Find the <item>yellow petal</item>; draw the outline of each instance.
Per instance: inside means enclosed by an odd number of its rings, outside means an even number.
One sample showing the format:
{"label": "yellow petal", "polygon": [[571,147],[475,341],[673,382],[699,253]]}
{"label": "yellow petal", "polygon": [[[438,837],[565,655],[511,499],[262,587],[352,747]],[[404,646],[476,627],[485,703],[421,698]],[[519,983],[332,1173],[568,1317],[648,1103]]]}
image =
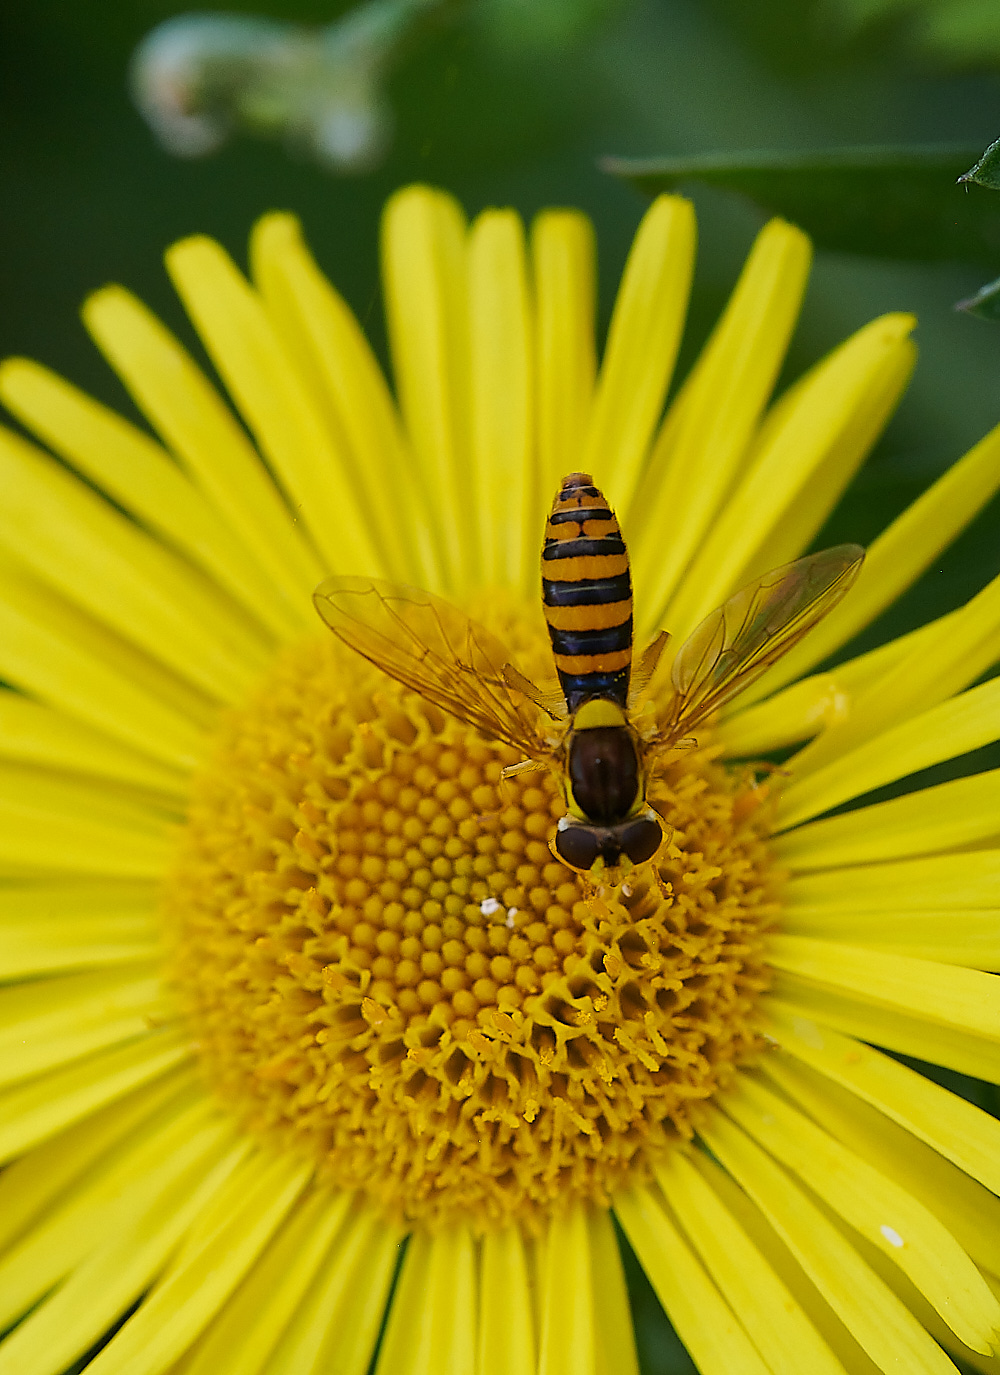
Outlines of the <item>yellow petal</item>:
{"label": "yellow petal", "polygon": [[[173,1122],[191,1100],[186,1096],[195,1085],[194,1076],[185,1068],[144,1086],[77,1123],[10,1163],[0,1176],[0,1247],[9,1257],[11,1240],[20,1239],[21,1248],[30,1228],[31,1245],[40,1246],[40,1217],[45,1216],[44,1228],[52,1224],[56,1215],[77,1204],[96,1176],[113,1179],[118,1169],[123,1144],[131,1155],[146,1124],[166,1108]],[[65,1248],[61,1243],[54,1250],[61,1256]]]}
{"label": "yellow petal", "polygon": [[[1000,1198],[949,1161],[870,1105],[858,1101],[857,1096],[785,1054],[768,1055],[763,1068],[784,1093],[845,1146],[909,1192],[935,1213],[977,1264],[996,1274],[1000,1269]],[[976,1130],[975,1114],[993,1126],[993,1141],[1000,1132],[998,1121],[975,1109],[973,1105],[927,1080],[923,1081],[938,1092],[938,1108],[945,1120],[944,1133],[957,1137],[956,1125],[963,1120],[973,1126],[973,1142],[987,1140],[987,1134]],[[998,1158],[995,1152],[987,1169],[995,1179],[998,1169]],[[953,1105],[959,1106],[953,1117]]]}
{"label": "yellow petal", "polygon": [[268,1359],[322,1263],[331,1242],[343,1223],[352,1197],[348,1193],[331,1196],[328,1191],[317,1189],[302,1199],[241,1284],[177,1368],[177,1375],[216,1375],[220,1370],[245,1375],[269,1370]]}
{"label": "yellow petal", "polygon": [[999,425],[898,517],[870,546],[861,573],[850,594],[759,683],[755,690],[762,694],[804,675],[814,665],[827,658],[891,605],[932,563],[941,550],[948,546],[1000,488],[1000,429]]}
{"label": "yellow petal", "polygon": [[797,774],[798,755],[788,762],[794,781],[782,792],[775,829],[784,830],[876,788],[992,742],[1000,733],[1000,679],[993,679],[907,719],[858,745],[804,776]]}
{"label": "yellow petal", "polygon": [[483,1236],[480,1283],[478,1375],[533,1375],[537,1367],[537,1349],[531,1285],[526,1248],[520,1231],[516,1226],[511,1225],[490,1231]]}
{"label": "yellow petal", "polygon": [[215,1227],[207,1225],[204,1210],[199,1217],[200,1245],[192,1246],[190,1237],[146,1296],[140,1307],[95,1358],[100,1375],[127,1371],[131,1375],[156,1375],[169,1368],[208,1324],[263,1251],[303,1191],[312,1168],[282,1157],[275,1160],[264,1154],[260,1160],[252,1158],[212,1193],[210,1217],[221,1219]]}
{"label": "yellow petal", "polygon": [[[876,681],[882,678],[908,655],[917,652],[918,647],[928,645],[939,633],[950,616],[957,614],[953,612],[863,654],[839,664],[825,675],[833,679],[844,696],[847,709],[853,697],[865,691]],[[749,709],[750,705],[769,695],[782,682],[787,681],[787,676],[782,674],[784,659],[740,695],[733,707],[728,709],[735,714]],[[811,630],[807,639],[815,632]]]}
{"label": "yellow petal", "polygon": [[187,1038],[174,1031],[159,1030],[123,1046],[97,1052],[85,1060],[51,1072],[0,1094],[0,1160],[7,1161],[105,1105],[122,1097],[138,1086],[157,1079],[191,1055]]}
{"label": "yellow petal", "polygon": [[84,323],[136,402],[183,464],[268,578],[280,589],[284,601],[306,626],[312,624],[311,607],[304,605],[325,567],[296,524],[260,458],[220,396],[178,341],[142,303],[121,287],[110,286],[90,296],[83,309]]}
{"label": "yellow petal", "polygon": [[811,253],[809,241],[798,229],[774,219],[759,234],[725,312],[667,414],[625,523],[631,540],[635,586],[642,589],[646,628],[669,623],[668,607],[681,578],[738,479],[747,448],[780,369],[805,288]]}
{"label": "yellow petal", "polygon": [[977,910],[955,908],[949,909],[870,911],[856,910],[847,896],[843,907],[785,913],[782,920],[782,929],[786,934],[840,941],[878,951],[983,970],[1000,971],[1000,921],[997,908]]}
{"label": "yellow petal", "polygon": [[872,806],[810,823],[776,838],[775,851],[781,862],[794,872],[848,865],[856,865],[983,844],[1000,835],[1000,769],[957,779]]}
{"label": "yellow petal", "polygon": [[64,596],[202,690],[225,702],[239,698],[268,661],[269,639],[254,632],[233,603],[221,597],[214,585],[132,524],[66,470],[12,433],[0,428],[0,480],[5,494],[0,510],[0,545]]}
{"label": "yellow petal", "polygon": [[474,1375],[477,1343],[476,1323],[477,1313],[475,1246],[466,1227],[453,1227],[432,1236],[418,1231],[410,1239],[390,1309],[376,1368],[376,1375],[468,1375]]}
{"label": "yellow petal", "polygon": [[168,768],[124,746],[78,721],[19,693],[0,690],[0,757],[75,772],[155,790],[180,803],[187,797],[187,783],[182,771]]}
{"label": "yellow petal", "polygon": [[[217,1111],[189,1075],[179,1092],[177,1075],[169,1075],[164,1083],[147,1086],[145,1093],[129,1095],[122,1115],[133,1127],[129,1134],[103,1132],[106,1153],[94,1155],[89,1120],[77,1125],[50,1145],[80,1142],[84,1152],[79,1178],[72,1179],[64,1165],[60,1172],[70,1187],[48,1198],[49,1208],[6,1249],[0,1265],[0,1318],[6,1327],[108,1242],[110,1225],[119,1226],[144,1209],[182,1176],[190,1181],[192,1167],[202,1169],[207,1158],[218,1153],[218,1144],[225,1134]],[[8,1168],[24,1176],[24,1157]],[[44,1145],[40,1153],[51,1158],[51,1150]],[[134,1103],[145,1104],[142,1112],[136,1113]],[[107,1119],[108,1109],[98,1116]]]}
{"label": "yellow petal", "polygon": [[659,1192],[641,1185],[615,1195],[613,1207],[634,1251],[678,1334],[702,1375],[770,1375],[770,1370],[713,1281],[664,1209]]}
{"label": "yellow petal", "polygon": [[954,1375],[954,1369],[937,1344],[813,1202],[766,1153],[730,1120],[715,1110],[698,1130],[710,1149],[759,1206],[831,1307],[872,1360],[888,1375],[901,1369],[933,1375]]}
{"label": "yellow petal", "polygon": [[[858,1236],[856,1244],[874,1270],[902,1301],[928,1334],[954,1359],[963,1363],[960,1369],[982,1372],[982,1375],[1000,1375],[1000,1358],[980,1354],[960,1341],[908,1278],[886,1257],[866,1239]],[[991,1288],[1000,1289],[1000,1283],[991,1279]],[[842,1230],[846,1230],[846,1224],[840,1224]]]}
{"label": "yellow petal", "polygon": [[801,1178],[820,1198],[899,1266],[964,1342],[984,1354],[991,1354],[994,1338],[1000,1338],[1000,1306],[965,1251],[942,1223],[911,1194],[840,1143],[751,1076],[741,1075],[735,1090],[726,1093],[722,1107],[768,1151]]}
{"label": "yellow petal", "polygon": [[62,873],[154,878],[163,875],[172,853],[167,814],[115,796],[111,790],[87,785],[40,770],[8,765],[0,767],[0,871],[8,876]]}
{"label": "yellow petal", "polygon": [[120,827],[124,836],[161,841],[168,829],[183,819],[183,807],[179,802],[126,784],[122,785],[106,780],[81,777],[70,772],[0,760],[0,802],[16,811],[21,808],[51,816],[54,824],[64,821],[90,823],[106,828]]}
{"label": "yellow petal", "polygon": [[985,908],[995,905],[1000,874],[1000,849],[936,856],[883,864],[866,864],[853,869],[801,875],[791,880],[784,891],[788,907],[807,912],[848,908],[876,912],[897,910],[947,908]]}
{"label": "yellow petal", "polygon": [[690,1162],[721,1200],[786,1287],[791,1295],[850,1375],[877,1375],[878,1368],[824,1298],[759,1207],[725,1170],[704,1151],[698,1150],[690,1153]]}
{"label": "yellow petal", "polygon": [[376,532],[390,575],[422,587],[437,587],[440,578],[430,540],[433,529],[396,410],[379,365],[352,311],[318,267],[302,238],[298,220],[285,212],[265,215],[255,226],[250,241],[250,257],[255,282],[303,382],[309,385],[337,445],[348,455],[343,477],[354,486],[356,498]]}
{"label": "yellow petal", "polygon": [[576,1201],[550,1218],[544,1239],[539,1278],[540,1330],[538,1375],[597,1375],[593,1302],[593,1281],[586,1208]]}
{"label": "yellow petal", "polygon": [[810,677],[792,685],[767,700],[724,719],[713,732],[713,744],[721,744],[725,757],[750,757],[763,754],[810,738],[838,719],[840,714],[850,709],[850,699],[841,687],[836,673]]}
{"label": "yellow petal", "polygon": [[417,186],[398,191],[385,206],[382,233],[382,268],[389,338],[399,404],[418,465],[418,482],[423,486],[443,541],[446,590],[468,588],[476,565],[475,541],[468,517],[473,497],[470,445],[470,405],[466,239],[464,216],[455,199],[443,193]]}
{"label": "yellow petal", "polygon": [[[910,632],[840,664],[830,671],[850,699],[866,690],[876,681],[882,678],[917,647],[929,645],[948,618],[957,613],[951,612]],[[756,685],[750,691],[750,697],[755,695]]]}
{"label": "yellow petal", "polygon": [[972,1077],[992,1081],[996,1079],[997,1049],[992,1040],[930,1021],[921,1014],[908,1015],[899,1006],[887,1007],[874,1003],[864,994],[856,997],[792,975],[777,972],[773,980],[771,990],[760,1002],[765,1012],[772,996],[788,1008],[792,1014],[898,1053],[948,1068]]}
{"label": "yellow petal", "polygon": [[67,874],[159,878],[165,873],[171,854],[171,847],[165,835],[159,838],[129,833],[119,827],[92,823],[85,815],[66,818],[54,817],[50,811],[16,803],[8,799],[0,799],[0,873],[5,878]]}
{"label": "yellow petal", "polygon": [[777,934],[768,941],[768,963],[826,988],[868,998],[881,1007],[924,1017],[927,1021],[1000,1043],[1000,980],[987,973],[848,946],[840,942]]}
{"label": "yellow petal", "polygon": [[1000,577],[996,578],[969,602],[938,625],[880,678],[852,696],[850,709],[820,738],[796,755],[793,767],[800,777],[868,741],[892,725],[928,710],[973,682],[1000,657]]}
{"label": "yellow petal", "polygon": [[670,609],[670,631],[683,636],[738,589],[771,568],[794,559],[806,549],[883,428],[912,371],[916,351],[907,336],[917,323],[913,316],[898,314],[881,317],[860,330],[802,378],[766,419],[748,469],[704,540]]}
{"label": "yellow petal", "polygon": [[204,749],[204,730],[215,718],[216,712],[207,698],[196,693],[128,644],[42,586],[18,566],[0,559],[0,673],[12,684],[146,754],[187,773],[201,759]]}
{"label": "yellow petal", "polygon": [[554,493],[559,480],[578,465],[592,401],[596,369],[595,325],[597,276],[594,231],[589,217],[570,209],[541,211],[532,224],[530,241],[535,307],[536,337],[534,347],[537,371],[538,458],[540,491]]}
{"label": "yellow petal", "polygon": [[163,1012],[161,986],[154,966],[146,964],[118,969],[90,971],[33,981],[5,989],[0,1000],[0,1084],[5,1085],[29,1079],[103,1049],[146,1035],[152,1017]]}
{"label": "yellow petal", "polygon": [[806,1370],[815,1375],[843,1375],[843,1368],[764,1257],[686,1155],[675,1149],[654,1173],[664,1195],[706,1267],[775,1375],[797,1375]]}
{"label": "yellow petal", "polygon": [[359,1207],[353,1212],[344,1231],[336,1236],[314,1285],[271,1354],[266,1375],[326,1375],[335,1369],[338,1375],[365,1375],[369,1371],[402,1240],[401,1230],[387,1222],[373,1207]]}
{"label": "yellow petal", "polygon": [[[169,1171],[149,1172],[146,1183],[156,1183],[134,1212],[108,1210],[104,1226],[114,1226],[110,1234],[99,1228],[99,1245],[68,1279],[23,1321],[0,1353],[0,1373],[10,1375],[27,1368],[45,1375],[57,1375],[70,1362],[98,1342],[155,1278],[198,1210],[232,1174],[245,1148],[231,1145],[231,1133],[217,1122],[212,1129],[196,1134],[190,1144],[180,1143]],[[159,1370],[156,1346],[150,1342],[147,1371]],[[106,1371],[129,1341],[124,1337],[115,1355],[100,1354]],[[167,1333],[162,1336],[183,1340],[183,1332]]]}
{"label": "yellow petal", "polygon": [[681,197],[661,195],[650,205],[636,233],[620,283],[585,436],[580,469],[592,473],[619,510],[627,510],[639,482],[653,430],[658,422],[673,370],[687,308],[696,242],[696,224],[692,205]]}
{"label": "yellow petal", "polygon": [[[790,388],[766,416],[755,447],[754,467],[748,477],[757,498],[756,515],[770,527],[767,535],[737,581],[744,581],[799,556],[809,547],[896,407],[911,377],[918,349],[908,335],[917,322],[911,315],[892,313],[878,318],[857,332],[828,357]],[[811,430],[823,417],[832,422],[827,450],[818,454],[816,465],[793,493],[788,505],[776,511],[765,506],[766,477],[781,481],[786,464],[803,472],[794,456],[800,444],[809,447]]]}
{"label": "yellow petal", "polygon": [[0,396],[18,418],[112,498],[173,547],[191,557],[254,617],[282,637],[295,633],[300,623],[274,581],[263,575],[260,564],[220,518],[217,511],[165,451],[146,434],[51,371],[29,360],[14,358],[0,364]]}
{"label": "yellow petal", "polygon": [[474,477],[473,506],[478,515],[478,543],[481,575],[487,585],[509,585],[524,591],[537,580],[538,547],[545,504],[552,493],[536,491],[536,472],[532,342],[533,328],[528,293],[526,254],[522,222],[514,210],[483,211],[470,228],[468,248],[469,337],[471,384],[471,451]]}
{"label": "yellow petal", "polygon": [[170,276],[217,369],[298,516],[330,570],[383,574],[384,566],[375,535],[358,504],[346,474],[349,458],[332,438],[259,299],[220,245],[202,235],[175,243],[165,256]]}
{"label": "yellow petal", "polygon": [[850,1091],[934,1148],[993,1192],[1000,1195],[1000,1121],[903,1064],[866,1045],[800,1015],[776,999],[769,999],[767,1029],[789,1053]]}
{"label": "yellow petal", "polygon": [[[611,1215],[606,1209],[594,1208],[589,1211],[588,1222],[596,1350],[595,1375],[640,1375],[628,1289]],[[526,1372],[534,1368],[526,1366]]]}

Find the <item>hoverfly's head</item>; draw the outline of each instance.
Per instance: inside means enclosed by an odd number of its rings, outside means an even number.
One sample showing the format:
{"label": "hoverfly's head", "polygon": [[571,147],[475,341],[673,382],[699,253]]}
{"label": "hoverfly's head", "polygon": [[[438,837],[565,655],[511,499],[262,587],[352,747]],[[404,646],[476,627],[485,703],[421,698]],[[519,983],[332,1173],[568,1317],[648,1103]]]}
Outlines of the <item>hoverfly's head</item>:
{"label": "hoverfly's head", "polygon": [[663,831],[659,819],[651,809],[646,812],[609,827],[589,825],[570,816],[562,817],[558,823],[552,847],[557,857],[570,868],[582,873],[589,873],[599,861],[603,869],[618,869],[628,860],[629,868],[653,859],[663,839]]}

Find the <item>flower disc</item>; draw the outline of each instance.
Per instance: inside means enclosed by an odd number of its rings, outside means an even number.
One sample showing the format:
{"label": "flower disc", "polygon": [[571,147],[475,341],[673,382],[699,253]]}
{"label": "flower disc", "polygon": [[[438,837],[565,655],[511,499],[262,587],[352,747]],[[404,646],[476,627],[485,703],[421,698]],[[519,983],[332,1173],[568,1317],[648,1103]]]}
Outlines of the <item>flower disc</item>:
{"label": "flower disc", "polygon": [[682,751],[660,771],[649,796],[675,829],[655,860],[616,888],[596,891],[554,858],[547,844],[564,807],[557,776],[538,772],[500,781],[514,755],[391,681],[329,638],[288,651],[252,703],[226,720],[213,760],[198,780],[178,863],[165,892],[172,974],[211,1082],[247,1125],[317,1159],[338,1185],[366,1190],[393,1217],[435,1225],[463,1215],[483,1227],[513,1219],[530,1226],[557,1201],[573,1197],[602,1201],[677,1139],[691,1136],[691,1106],[715,1093],[731,1065],[758,1045],[751,1018],[764,978],[762,944],[775,909],[763,790],[724,773],[705,750]]}

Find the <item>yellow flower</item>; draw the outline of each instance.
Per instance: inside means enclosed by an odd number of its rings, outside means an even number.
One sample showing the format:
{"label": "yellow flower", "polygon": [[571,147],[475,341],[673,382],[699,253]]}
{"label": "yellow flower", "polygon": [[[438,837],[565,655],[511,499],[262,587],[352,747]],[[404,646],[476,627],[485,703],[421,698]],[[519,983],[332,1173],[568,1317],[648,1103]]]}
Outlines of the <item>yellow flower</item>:
{"label": "yellow flower", "polygon": [[[544,666],[536,564],[545,512],[564,472],[590,470],[616,506],[632,554],[639,642],[664,625],[681,638],[738,587],[808,548],[894,407],[912,367],[911,317],[891,314],[865,327],[771,403],[809,268],[808,242],[784,222],[763,229],[716,331],[661,421],[683,321],[695,242],[690,205],[665,196],[644,217],[628,261],[600,367],[594,359],[594,243],[582,215],[547,211],[525,236],[516,214],[488,210],[469,227],[448,195],[411,187],[388,204],[382,249],[395,401],[356,321],[311,259],[290,216],[265,216],[251,238],[252,286],[211,240],[187,239],[167,255],[173,281],[233,406],[179,342],[123,288],[104,288],[85,305],[85,323],[147,421],[141,429],[31,361],[0,368],[0,397],[56,458],[9,430],[0,431],[0,626],[2,1018],[0,1233],[0,1375],[57,1375],[118,1327],[88,1368],[96,1375],[358,1374],[419,1375],[631,1375],[638,1367],[614,1214],[695,1362],[705,1374],[954,1370],[942,1346],[982,1371],[1000,1371],[1000,1124],[896,1058],[910,1057],[993,1082],[1000,1077],[997,889],[1000,770],[870,803],[864,795],[996,739],[1000,678],[971,687],[997,659],[1000,578],[949,616],[830,670],[813,674],[909,586],[1000,487],[1000,431],[985,438],[875,541],[853,593],[689,749],[665,762],[652,794],[675,830],[656,862],[623,888],[591,893],[547,849],[559,798],[549,774],[499,778],[511,754],[354,659],[315,619],[309,593],[330,571],[386,577],[441,592],[504,633],[531,672]],[[728,762],[790,752],[777,773]]]}

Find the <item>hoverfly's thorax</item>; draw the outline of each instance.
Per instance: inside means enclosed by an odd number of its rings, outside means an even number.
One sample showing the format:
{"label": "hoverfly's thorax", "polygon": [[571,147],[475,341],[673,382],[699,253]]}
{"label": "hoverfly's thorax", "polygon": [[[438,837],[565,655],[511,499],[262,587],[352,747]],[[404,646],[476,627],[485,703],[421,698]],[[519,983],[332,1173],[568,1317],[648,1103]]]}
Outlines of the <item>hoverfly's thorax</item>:
{"label": "hoverfly's thorax", "polygon": [[572,734],[568,754],[568,781],[574,804],[587,819],[595,824],[609,825],[627,818],[639,795],[640,777],[635,743],[630,733],[623,727],[603,727]]}
{"label": "hoverfly's thorax", "polygon": [[542,554],[543,603],[558,676],[571,714],[587,699],[604,698],[624,708],[628,697],[632,647],[632,594],[628,555],[615,514],[588,474],[574,473],[564,479],[548,519]]}
{"label": "hoverfly's thorax", "polygon": [[621,708],[606,699],[597,699],[584,704],[575,715],[568,739],[566,758],[566,779],[569,804],[576,814],[593,824],[612,825],[626,818],[641,800],[641,768],[635,737]]}

